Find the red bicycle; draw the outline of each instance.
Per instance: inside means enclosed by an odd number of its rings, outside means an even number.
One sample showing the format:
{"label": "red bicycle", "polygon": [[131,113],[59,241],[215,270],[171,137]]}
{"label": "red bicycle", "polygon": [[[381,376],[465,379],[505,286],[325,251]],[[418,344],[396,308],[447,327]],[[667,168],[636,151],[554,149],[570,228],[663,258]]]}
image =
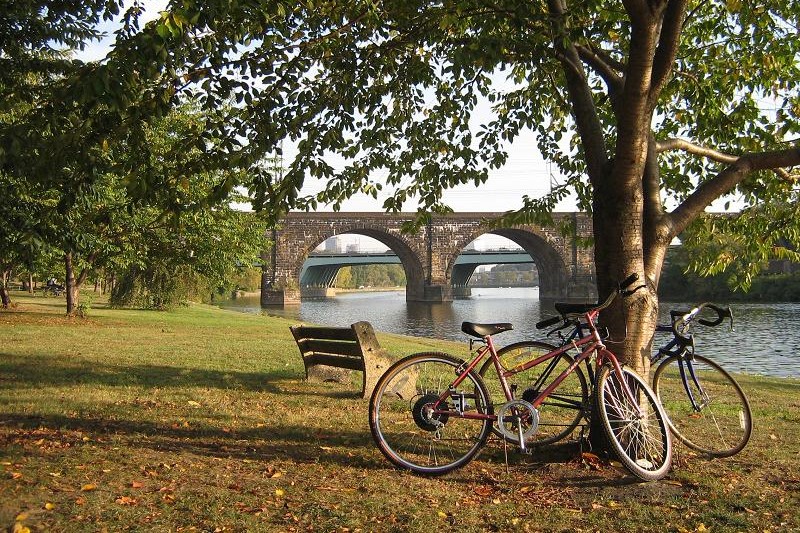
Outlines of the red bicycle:
{"label": "red bicycle", "polygon": [[[410,355],[391,366],[379,380],[370,399],[369,420],[372,435],[379,449],[395,465],[421,474],[440,475],[463,466],[473,459],[484,446],[493,428],[502,436],[526,452],[526,442],[536,433],[549,398],[557,396],[559,387],[579,369],[581,363],[592,358],[597,359],[593,393],[601,423],[613,451],[632,474],[646,481],[663,478],[671,466],[672,444],[666,416],[654,393],[643,379],[620,364],[604,343],[605,333],[595,325],[598,315],[639,278],[632,274],[603,303],[584,306],[581,310],[589,333],[569,344],[552,350],[507,370],[502,366],[492,337],[513,328],[509,323],[483,324],[464,322],[461,330],[473,337],[470,342],[471,351],[475,343],[480,344],[473,358],[467,362],[444,353],[426,352]],[[507,378],[516,373],[550,361],[563,361],[566,355],[570,363],[547,386],[526,397],[515,399]],[[476,369],[486,357],[492,362],[505,399],[496,412],[490,393]],[[581,352],[574,359],[566,353],[574,348]]]}

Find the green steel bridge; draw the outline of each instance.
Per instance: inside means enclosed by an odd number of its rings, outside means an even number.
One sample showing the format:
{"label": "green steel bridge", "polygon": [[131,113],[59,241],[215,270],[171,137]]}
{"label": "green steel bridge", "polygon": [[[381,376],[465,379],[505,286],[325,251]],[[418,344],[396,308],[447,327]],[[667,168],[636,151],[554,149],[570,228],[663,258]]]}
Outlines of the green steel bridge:
{"label": "green steel bridge", "polygon": [[[400,258],[394,253],[388,250],[384,252],[344,252],[338,253],[323,251],[312,252],[305,261],[300,277],[301,287],[308,288],[312,287],[319,288],[332,287],[339,270],[344,267],[348,266],[372,264],[401,264]],[[492,250],[465,250],[457,258],[453,266],[452,287],[466,287],[476,268],[481,265],[496,264],[514,264],[535,263],[530,255],[522,249],[496,249]]]}

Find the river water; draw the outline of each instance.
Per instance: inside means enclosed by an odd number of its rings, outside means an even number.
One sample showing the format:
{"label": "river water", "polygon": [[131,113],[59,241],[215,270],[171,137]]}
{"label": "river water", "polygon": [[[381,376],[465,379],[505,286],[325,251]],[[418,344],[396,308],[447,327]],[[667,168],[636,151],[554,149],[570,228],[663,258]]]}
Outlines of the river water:
{"label": "river water", "polygon": [[[245,312],[285,317],[301,322],[344,327],[361,320],[369,321],[376,330],[406,335],[466,341],[468,337],[460,331],[461,321],[486,322],[511,322],[515,330],[501,334],[498,339],[500,345],[527,339],[547,340],[543,331],[535,329],[535,323],[554,314],[552,307],[538,300],[538,288],[472,288],[472,298],[444,304],[405,302],[405,291],[342,293],[335,297],[320,301],[306,301],[295,307],[261,309],[258,297],[246,297],[224,302],[222,307]],[[800,328],[800,303],[751,304],[732,304],[735,330],[730,332],[726,322],[715,328],[698,326],[695,331],[696,351],[712,358],[730,371],[784,377],[800,378],[800,356],[798,339]],[[690,309],[690,304],[666,303],[661,306],[662,317],[668,317],[668,309]]]}

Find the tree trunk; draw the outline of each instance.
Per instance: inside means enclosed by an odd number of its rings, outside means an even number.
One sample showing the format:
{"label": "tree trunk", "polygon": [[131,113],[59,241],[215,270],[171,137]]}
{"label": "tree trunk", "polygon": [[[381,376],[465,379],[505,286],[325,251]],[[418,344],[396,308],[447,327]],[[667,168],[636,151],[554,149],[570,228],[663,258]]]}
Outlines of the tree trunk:
{"label": "tree trunk", "polygon": [[66,299],[67,305],[66,312],[68,316],[74,316],[79,300],[79,295],[74,273],[73,257],[71,252],[66,252],[64,256],[66,275]]}
{"label": "tree trunk", "polygon": [[75,273],[72,252],[65,252],[66,282],[67,310],[68,316],[75,316],[78,312],[80,293],[80,289],[87,279],[92,266],[97,255],[95,252],[90,253],[85,260],[86,265],[76,278]]}
{"label": "tree trunk", "polygon": [[10,306],[11,302],[10,296],[7,285],[10,274],[10,270],[4,270],[0,274],[0,305],[4,310]]}

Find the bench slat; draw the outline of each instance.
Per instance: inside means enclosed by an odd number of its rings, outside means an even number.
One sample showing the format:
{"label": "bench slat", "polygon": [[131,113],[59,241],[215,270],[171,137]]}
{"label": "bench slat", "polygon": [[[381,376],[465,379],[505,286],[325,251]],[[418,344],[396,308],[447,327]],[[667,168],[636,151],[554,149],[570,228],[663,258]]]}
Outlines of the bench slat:
{"label": "bench slat", "polygon": [[351,328],[320,327],[310,326],[292,326],[291,329],[297,341],[305,339],[321,339],[347,341],[351,341],[355,342],[357,338],[355,334]]}
{"label": "bench slat", "polygon": [[315,353],[305,356],[304,358],[308,366],[319,365],[325,365],[354,370],[364,371],[364,361],[360,358],[345,356],[319,353]]}
{"label": "bench slat", "polygon": [[361,348],[358,344],[354,343],[316,339],[306,339],[297,343],[304,357],[311,353],[339,354],[344,356],[357,357],[362,357],[362,353]]}

